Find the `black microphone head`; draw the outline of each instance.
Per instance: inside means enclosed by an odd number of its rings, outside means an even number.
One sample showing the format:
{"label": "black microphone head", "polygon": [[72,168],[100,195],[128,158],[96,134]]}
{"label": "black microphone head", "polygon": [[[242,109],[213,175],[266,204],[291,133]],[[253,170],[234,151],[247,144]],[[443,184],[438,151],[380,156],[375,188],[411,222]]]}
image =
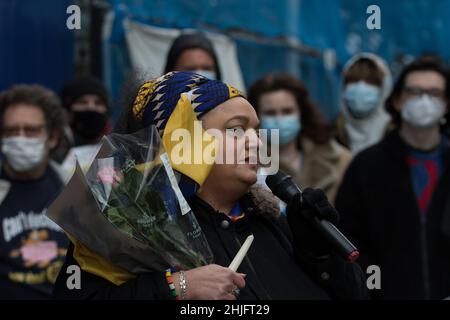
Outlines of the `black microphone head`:
{"label": "black microphone head", "polygon": [[282,171],[280,170],[278,170],[278,172],[276,174],[267,176],[265,181],[268,187],[272,190],[276,189],[276,188],[280,183],[286,179],[291,178],[291,177]]}
{"label": "black microphone head", "polygon": [[283,172],[284,171],[279,170],[276,174],[267,176],[266,179],[266,183],[274,195],[275,195],[284,202],[288,203],[293,196],[298,193],[301,193],[300,189],[297,186],[292,180],[290,176]]}

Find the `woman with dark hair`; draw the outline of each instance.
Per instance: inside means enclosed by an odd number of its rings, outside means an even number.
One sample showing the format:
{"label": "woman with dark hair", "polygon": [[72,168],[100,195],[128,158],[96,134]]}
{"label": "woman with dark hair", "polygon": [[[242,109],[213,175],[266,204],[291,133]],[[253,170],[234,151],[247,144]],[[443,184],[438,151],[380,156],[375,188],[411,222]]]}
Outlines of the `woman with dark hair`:
{"label": "woman with dark hair", "polygon": [[340,145],[332,138],[330,127],[322,117],[310,100],[306,89],[300,81],[288,74],[278,73],[268,75],[256,81],[249,89],[249,101],[254,107],[261,120],[261,128],[266,129],[279,129],[280,159],[280,168],[292,176],[297,184],[307,187],[319,188],[325,191],[329,199],[333,202],[338,187],[345,170],[351,159],[350,152]]}
{"label": "woman with dark hair", "polygon": [[[295,198],[287,207],[287,218],[279,215],[278,206],[268,191],[251,187],[256,181],[256,165],[246,162],[220,163],[186,163],[178,166],[172,159],[173,155],[172,134],[178,129],[189,130],[193,128],[196,121],[201,120],[203,129],[216,129],[225,137],[229,130],[244,130],[248,135],[236,135],[219,143],[219,147],[228,154],[256,153],[260,142],[255,132],[259,125],[259,120],[253,108],[237,89],[216,80],[210,80],[200,75],[188,72],[171,72],[155,80],[146,81],[139,90],[132,107],[125,110],[120,122],[120,132],[127,133],[152,125],[158,130],[173,167],[182,176],[179,185],[197,219],[213,253],[214,264],[188,270],[176,270],[172,272],[149,272],[122,278],[123,272],[105,259],[91,254],[87,248],[76,242],[70,247],[66,262],[56,284],[55,296],[59,298],[84,299],[174,299],[173,292],[181,299],[337,299],[360,299],[366,297],[365,279],[360,268],[336,255],[321,234],[313,232],[307,215],[336,222],[338,214],[328,202],[322,191],[310,189],[304,191],[304,204],[300,206],[299,197]],[[237,273],[227,268],[249,234],[254,234],[254,241]],[[65,270],[73,265],[80,265],[81,269],[81,290],[69,290],[66,285],[70,273]]]}
{"label": "woman with dark hair", "polygon": [[199,32],[194,32],[190,33],[183,33],[173,41],[168,54],[164,73],[172,71],[191,71],[205,76],[210,79],[222,80],[217,56],[212,43],[205,35]]}

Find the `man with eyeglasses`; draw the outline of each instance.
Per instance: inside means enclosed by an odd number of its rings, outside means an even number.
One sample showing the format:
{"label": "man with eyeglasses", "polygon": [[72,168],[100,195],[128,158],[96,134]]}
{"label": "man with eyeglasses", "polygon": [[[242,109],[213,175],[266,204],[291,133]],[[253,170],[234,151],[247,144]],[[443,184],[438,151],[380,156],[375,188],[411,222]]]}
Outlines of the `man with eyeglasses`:
{"label": "man with eyeglasses", "polygon": [[378,144],[364,151],[353,160],[345,176],[337,196],[336,207],[341,215],[341,225],[344,233],[357,243],[361,253],[360,263],[365,270],[370,264],[380,266],[381,276],[381,288],[372,292],[374,298],[387,299],[440,299],[450,296],[450,147],[448,138],[443,133],[447,128],[449,116],[450,86],[448,71],[438,58],[428,56],[424,56],[407,65],[401,73],[385,106],[397,128],[391,132]]}
{"label": "man with eyeglasses", "polygon": [[50,152],[57,147],[66,121],[63,110],[57,97],[50,91],[38,85],[17,85],[0,94],[0,129],[2,161],[0,175],[0,299],[45,299],[51,296],[53,284],[63,263],[68,243],[66,236],[60,228],[45,216],[46,208],[56,197],[62,188],[65,179],[56,165],[48,159]]}

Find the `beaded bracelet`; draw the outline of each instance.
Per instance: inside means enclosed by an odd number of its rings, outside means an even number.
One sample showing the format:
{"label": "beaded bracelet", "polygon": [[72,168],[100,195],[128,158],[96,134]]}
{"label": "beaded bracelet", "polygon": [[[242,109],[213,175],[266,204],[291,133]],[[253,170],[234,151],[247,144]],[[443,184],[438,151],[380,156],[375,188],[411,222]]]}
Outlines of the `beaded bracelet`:
{"label": "beaded bracelet", "polygon": [[176,300],[180,300],[180,299],[176,292],[175,286],[172,279],[172,271],[170,268],[166,270],[166,280],[169,286],[171,294]]}

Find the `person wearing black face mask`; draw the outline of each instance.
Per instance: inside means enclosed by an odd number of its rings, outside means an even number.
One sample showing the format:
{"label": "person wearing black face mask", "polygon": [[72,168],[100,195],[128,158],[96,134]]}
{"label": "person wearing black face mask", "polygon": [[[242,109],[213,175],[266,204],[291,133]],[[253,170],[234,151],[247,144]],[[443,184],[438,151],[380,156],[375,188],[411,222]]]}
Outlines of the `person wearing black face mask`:
{"label": "person wearing black face mask", "polygon": [[88,76],[89,77],[79,77],[75,79],[63,88],[62,95],[63,103],[69,114],[71,128],[73,132],[75,146],[90,144],[96,144],[107,131],[109,110],[108,101],[108,94],[106,89],[102,83],[96,78]]}
{"label": "person wearing black face mask", "polygon": [[70,123],[70,127],[68,139],[75,146],[67,153],[62,165],[66,170],[71,171],[74,167],[75,157],[79,160],[81,167],[88,167],[93,157],[97,152],[101,138],[110,131],[109,114],[109,105],[108,92],[100,80],[90,76],[84,76],[75,79],[64,87],[62,91],[62,98],[63,104],[68,112]]}

